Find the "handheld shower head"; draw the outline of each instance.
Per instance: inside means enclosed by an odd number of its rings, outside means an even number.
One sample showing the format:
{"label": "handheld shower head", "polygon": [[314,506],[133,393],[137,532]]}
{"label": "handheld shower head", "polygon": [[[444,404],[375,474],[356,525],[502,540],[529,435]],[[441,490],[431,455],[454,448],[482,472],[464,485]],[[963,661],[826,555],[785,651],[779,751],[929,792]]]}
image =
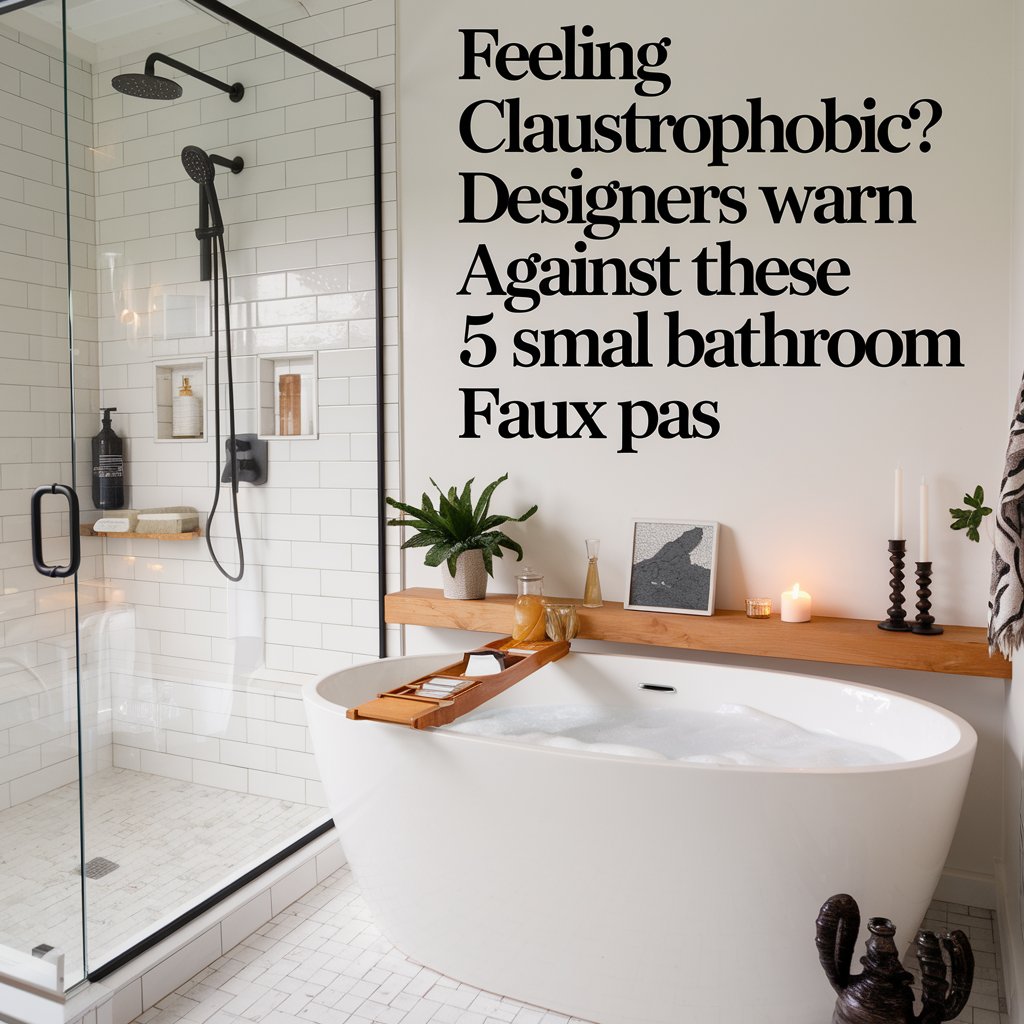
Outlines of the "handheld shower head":
{"label": "handheld shower head", "polygon": [[200,148],[192,145],[183,148],[181,155],[182,164],[189,177],[200,186],[201,201],[204,197],[212,219],[212,227],[208,228],[201,227],[196,233],[200,240],[213,235],[224,235],[224,224],[214,183],[214,162],[210,155]]}
{"label": "handheld shower head", "polygon": [[126,73],[115,76],[112,80],[112,87],[122,94],[146,99],[171,100],[179,98],[183,92],[182,87],[173,80],[152,74]]}
{"label": "handheld shower head", "polygon": [[204,185],[213,182],[214,170],[214,164],[230,169],[233,174],[239,174],[244,168],[244,159],[239,156],[230,159],[216,154],[209,154],[197,146],[187,146],[182,149],[181,158],[183,166],[188,174],[197,184]]}
{"label": "handheld shower head", "polygon": [[181,156],[182,163],[186,172],[192,180],[201,185],[209,185],[213,183],[214,171],[213,162],[208,154],[197,146],[190,145],[183,148]]}
{"label": "handheld shower head", "polygon": [[[196,232],[196,238],[201,241],[200,280],[210,280],[212,246],[210,238],[224,235],[224,224],[214,183],[215,165],[225,166],[237,175],[244,167],[243,158],[239,156],[229,159],[216,154],[209,154],[197,146],[190,145],[183,148],[181,155],[182,164],[189,177],[200,186],[200,225]],[[213,225],[208,224],[212,214]]]}

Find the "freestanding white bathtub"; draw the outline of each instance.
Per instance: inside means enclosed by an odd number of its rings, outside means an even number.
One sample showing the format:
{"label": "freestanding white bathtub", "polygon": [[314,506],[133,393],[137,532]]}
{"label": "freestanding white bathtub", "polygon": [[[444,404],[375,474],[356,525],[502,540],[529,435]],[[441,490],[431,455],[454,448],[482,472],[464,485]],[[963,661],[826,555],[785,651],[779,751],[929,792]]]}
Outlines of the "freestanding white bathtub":
{"label": "freestanding white bathtub", "polygon": [[[819,1024],[830,1019],[834,996],[818,963],[813,934],[816,915],[826,897],[847,891],[859,901],[863,917],[891,916],[904,944],[912,939],[937,884],[958,818],[977,740],[971,725],[943,709],[894,693],[808,676],[661,660],[571,653],[484,706],[592,703],[615,707],[714,709],[724,702],[748,705],[804,726],[893,750],[907,761],[853,768],[796,769],[694,764],[563,750],[437,730],[418,731],[345,717],[346,708],[450,662],[452,654],[399,658],[347,669],[310,683],[304,695],[316,754],[335,823],[363,894],[383,933],[410,958],[472,986],[603,1024]],[[676,692],[643,691],[643,683],[676,687]]]}

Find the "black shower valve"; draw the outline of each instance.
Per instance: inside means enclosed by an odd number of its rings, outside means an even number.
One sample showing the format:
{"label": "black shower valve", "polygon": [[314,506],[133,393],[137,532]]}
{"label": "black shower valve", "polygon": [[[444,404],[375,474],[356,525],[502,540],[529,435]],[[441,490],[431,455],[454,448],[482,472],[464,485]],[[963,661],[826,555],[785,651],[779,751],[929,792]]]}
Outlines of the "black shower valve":
{"label": "black shower valve", "polygon": [[237,479],[239,483],[246,483],[259,486],[267,481],[268,446],[267,441],[259,439],[256,434],[238,434],[233,437],[225,438],[225,458],[221,481],[227,483],[232,481],[231,461],[235,460],[237,468]]}

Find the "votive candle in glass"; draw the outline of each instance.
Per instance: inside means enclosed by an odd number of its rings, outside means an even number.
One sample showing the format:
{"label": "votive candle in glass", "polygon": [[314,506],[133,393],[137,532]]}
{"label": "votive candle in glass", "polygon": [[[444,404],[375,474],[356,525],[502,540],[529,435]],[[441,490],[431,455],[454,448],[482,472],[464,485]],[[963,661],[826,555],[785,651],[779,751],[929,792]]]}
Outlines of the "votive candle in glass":
{"label": "votive candle in glass", "polygon": [[769,598],[748,598],[745,602],[746,616],[752,618],[766,618],[770,617],[772,609],[772,600]]}

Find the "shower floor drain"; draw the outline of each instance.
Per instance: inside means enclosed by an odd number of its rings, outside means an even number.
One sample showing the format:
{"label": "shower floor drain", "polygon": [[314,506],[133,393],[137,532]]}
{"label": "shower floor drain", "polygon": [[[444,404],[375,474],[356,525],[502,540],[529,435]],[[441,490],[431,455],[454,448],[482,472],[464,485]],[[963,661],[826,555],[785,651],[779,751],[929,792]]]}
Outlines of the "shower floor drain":
{"label": "shower floor drain", "polygon": [[93,879],[97,879],[105,876],[116,870],[120,866],[116,863],[103,857],[97,857],[90,860],[86,863],[84,873],[86,878]]}

